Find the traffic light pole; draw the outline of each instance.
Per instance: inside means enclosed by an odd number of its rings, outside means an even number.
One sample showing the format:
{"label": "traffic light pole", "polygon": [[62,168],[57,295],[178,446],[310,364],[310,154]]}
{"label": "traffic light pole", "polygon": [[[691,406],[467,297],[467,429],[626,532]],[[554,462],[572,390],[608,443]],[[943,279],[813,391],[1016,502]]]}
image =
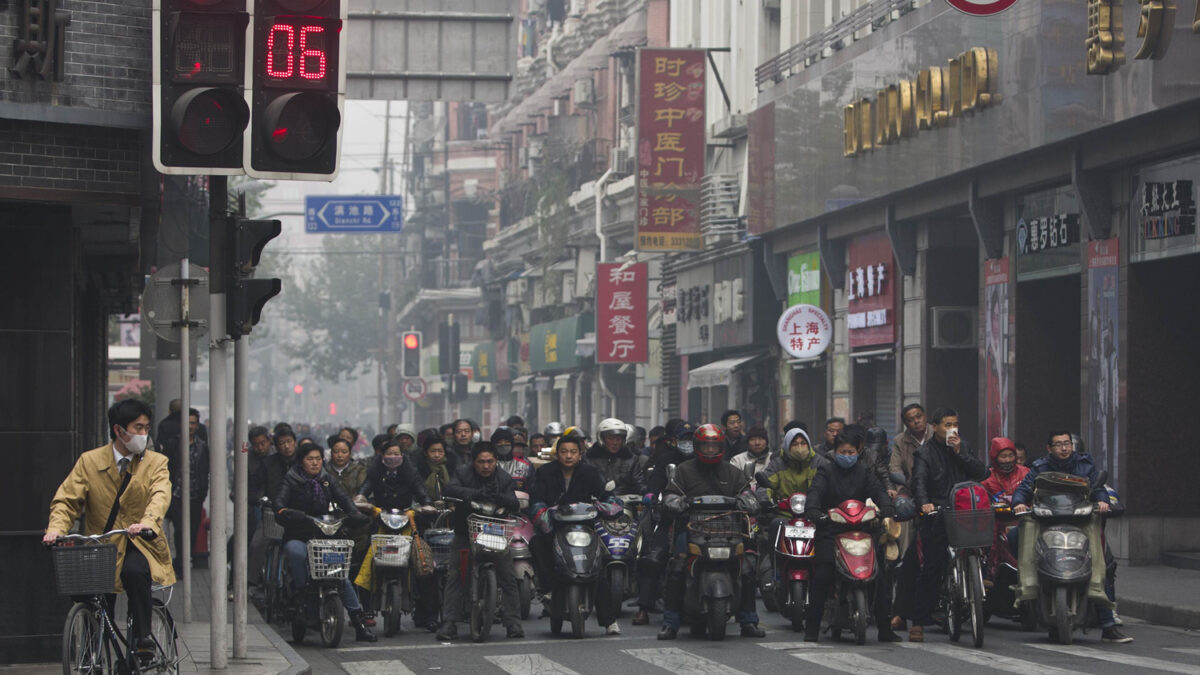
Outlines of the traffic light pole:
{"label": "traffic light pole", "polygon": [[[183,623],[192,623],[191,549],[196,533],[191,531],[191,512],[190,418],[191,399],[190,394],[190,300],[190,288],[187,281],[190,277],[189,258],[183,257],[180,264],[180,276],[184,281],[180,287],[181,297],[180,362],[181,369],[180,404],[180,487],[187,492],[180,496],[181,517],[179,525],[182,533],[179,539],[181,545],[176,554],[180,556],[183,579]],[[195,467],[200,471],[204,467]]]}
{"label": "traffic light pole", "polygon": [[[249,538],[248,517],[248,436],[247,431],[248,413],[248,337],[242,336],[234,341],[234,490],[234,543],[232,571],[233,579],[233,657],[238,660],[247,656],[246,634],[248,581],[247,577],[248,567],[247,563]],[[245,217],[245,192],[239,195],[239,214]]]}
{"label": "traffic light pole", "polygon": [[227,369],[226,332],[226,297],[230,265],[228,254],[226,215],[228,199],[226,176],[209,176],[210,274],[210,340],[209,358],[210,376],[210,514],[209,550],[210,586],[210,662],[213,669],[227,668],[226,636],[227,608],[226,592],[227,532],[225,503],[228,497],[226,406]]}

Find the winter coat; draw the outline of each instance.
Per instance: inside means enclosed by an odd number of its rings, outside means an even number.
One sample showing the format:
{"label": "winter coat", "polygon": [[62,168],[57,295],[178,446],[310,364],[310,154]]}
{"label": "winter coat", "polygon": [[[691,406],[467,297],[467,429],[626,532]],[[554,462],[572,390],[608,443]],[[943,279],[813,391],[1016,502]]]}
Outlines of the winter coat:
{"label": "winter coat", "polygon": [[559,461],[553,461],[538,468],[534,476],[533,492],[530,497],[531,511],[535,512],[545,507],[552,507],[561,504],[609,500],[613,493],[605,489],[605,479],[597,469],[586,462],[581,462],[575,466],[569,487],[566,483]]}
{"label": "winter coat", "polygon": [[1077,476],[1088,478],[1092,487],[1091,502],[1107,502],[1109,498],[1104,485],[1098,482],[1098,470],[1092,460],[1090,455],[1083,455],[1075,452],[1064,461],[1058,461],[1051,454],[1034,461],[1028,472],[1013,494],[1012,505],[1027,504],[1031,501],[1035,479],[1040,473],[1049,471],[1066,473]]}
{"label": "winter coat", "polygon": [[352,459],[340,473],[328,462],[325,463],[325,470],[334,478],[345,493],[352,496],[358,494],[359,490],[367,478],[367,468],[365,463]]}
{"label": "winter coat", "polygon": [[382,464],[381,458],[377,456],[373,459],[370,468],[365,471],[365,480],[356,493],[362,496],[375,506],[385,511],[393,509],[406,510],[412,507],[414,502],[425,506],[431,502],[422,479],[414,464],[406,460],[394,470],[390,470]]}
{"label": "winter coat", "polygon": [[355,522],[365,520],[354,505],[351,497],[343,491],[339,483],[328,474],[323,467],[315,478],[310,478],[300,465],[295,465],[284,477],[279,491],[274,500],[273,505],[284,528],[283,540],[294,540],[307,541],[316,535],[317,529],[303,518],[287,513],[284,509],[294,509],[310,516],[321,516],[327,514],[331,502],[349,517],[348,526],[353,527]]}
{"label": "winter coat", "polygon": [[722,461],[730,462],[735,457],[743,453],[748,452],[748,437],[744,434],[734,440],[726,437],[724,445]]}
{"label": "winter coat", "polygon": [[811,488],[812,481],[819,469],[830,461],[810,448],[809,457],[801,462],[788,457],[787,450],[798,435],[808,439],[807,433],[800,429],[792,429],[785,435],[783,446],[773,462],[776,468],[767,481],[768,494],[772,500],[786,498],[797,492],[807,493]]}
{"label": "winter coat", "polygon": [[263,456],[252,450],[248,455],[247,467],[248,479],[248,504],[255,505],[267,493],[267,465],[266,461],[271,455]]}
{"label": "winter coat", "polygon": [[[889,480],[889,488],[894,489],[911,496],[913,484],[913,465],[915,452],[925,441],[916,438],[907,428],[893,439],[889,462],[889,474],[893,472],[902,474],[908,482],[907,486],[896,485]],[[925,431],[927,436],[932,435],[928,426]]]}
{"label": "winter coat", "polygon": [[273,503],[281,488],[285,477],[295,465],[295,455],[287,459],[282,455],[275,453],[264,458],[266,495]]}
{"label": "winter coat", "polygon": [[528,493],[532,486],[534,469],[528,461],[520,457],[514,457],[510,455],[508,459],[502,459],[498,458],[498,465],[503,469],[513,478],[516,490]]}
{"label": "winter coat", "polygon": [[749,478],[753,478],[758,472],[766,470],[772,459],[772,453],[767,449],[760,455],[756,457],[748,451],[740,453],[734,456],[729,460],[731,465],[743,471]]}
{"label": "winter coat", "polygon": [[[152,540],[122,536],[109,539],[117,548],[116,592],[121,592],[120,572],[127,547],[131,541],[148,560],[152,580],[159,585],[172,585],[176,580],[166,538],[163,534],[162,522],[171,501],[171,486],[166,455],[148,450],[139,457],[135,455],[128,469],[131,473],[130,481],[121,497],[119,510],[113,525],[113,529],[123,529],[137,523],[154,530],[159,536]],[[113,444],[109,443],[81,455],[57,491],[52,501],[47,529],[65,534],[70,531],[75,520],[83,515],[82,535],[102,534],[109,514],[122,480],[113,452]]]}
{"label": "winter coat", "polygon": [[990,497],[995,498],[998,494],[1010,499],[1024,478],[1029,472],[1029,468],[1015,463],[1012,471],[1005,473],[998,471],[997,458],[1001,451],[1007,449],[1015,451],[1015,444],[1007,438],[998,437],[992,439],[989,450],[989,461],[990,467],[988,477],[982,481],[982,485],[986,488]]}
{"label": "winter coat", "polygon": [[885,487],[881,484],[873,471],[861,459],[849,469],[844,469],[832,461],[824,463],[817,471],[807,492],[806,499],[806,513],[810,519],[817,519],[827,511],[850,499],[865,501],[871,498],[884,517],[890,517],[893,513],[892,503]]}
{"label": "winter coat", "polygon": [[448,461],[444,460],[440,465],[431,464],[422,452],[416,455],[415,465],[419,474],[423,479],[426,493],[433,499],[438,500],[442,498],[446,486],[450,481],[454,472]]}
{"label": "winter coat", "polygon": [[646,493],[657,495],[663,491],[667,483],[667,469],[669,465],[674,464],[678,466],[692,458],[692,454],[685,454],[676,447],[660,440],[655,446],[650,456],[649,463],[650,467],[646,474]]}
{"label": "winter coat", "polygon": [[467,532],[467,518],[471,511],[468,502],[472,500],[491,502],[507,510],[509,514],[515,513],[520,506],[515,493],[515,482],[504,470],[499,468],[487,479],[477,473],[471,463],[459,468],[445,489],[445,496],[465,502],[457,505],[454,510],[454,528],[456,533],[465,536]]}
{"label": "winter coat", "polygon": [[597,442],[586,453],[585,462],[598,470],[606,484],[611,481],[614,485],[613,493],[624,495],[632,494],[643,495],[646,487],[646,482],[639,463],[629,448],[624,445],[617,454],[609,453],[603,443]]}
{"label": "winter coat", "polygon": [[946,506],[949,502],[949,494],[952,486],[965,481],[981,481],[988,476],[987,468],[971,452],[964,442],[960,444],[958,453],[934,437],[932,437],[917,450],[914,456],[913,479],[913,491],[914,499],[918,507],[931,503],[937,506]]}
{"label": "winter coat", "polygon": [[173,499],[180,499],[186,494],[190,494],[192,503],[203,502],[209,491],[210,462],[209,458],[210,451],[206,442],[198,437],[193,437],[189,450],[190,466],[190,490],[184,490],[182,484],[182,463],[180,459],[179,436],[175,435],[172,444],[164,444],[163,451],[168,460],[168,469],[171,481]]}
{"label": "winter coat", "polygon": [[703,496],[716,496],[735,497],[749,494],[749,480],[744,473],[727,462],[719,462],[715,464],[708,464],[695,459],[690,459],[678,465],[674,478],[664,490],[664,495],[679,495],[687,498]]}

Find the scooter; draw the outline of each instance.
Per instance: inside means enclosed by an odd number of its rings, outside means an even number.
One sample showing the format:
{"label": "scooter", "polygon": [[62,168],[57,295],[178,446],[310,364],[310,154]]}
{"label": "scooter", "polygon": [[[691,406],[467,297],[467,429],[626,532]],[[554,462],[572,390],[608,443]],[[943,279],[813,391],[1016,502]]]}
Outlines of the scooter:
{"label": "scooter", "polygon": [[469,575],[468,592],[470,633],[473,641],[481,642],[486,640],[496,617],[499,598],[499,590],[495,566],[508,550],[513,532],[514,521],[506,516],[505,509],[493,503],[472,501],[468,502],[471,512],[467,518],[468,540],[468,561]]}
{"label": "scooter", "polygon": [[602,513],[595,525],[597,535],[602,545],[600,550],[609,604],[618,615],[627,593],[630,579],[634,578],[634,570],[637,553],[637,539],[638,521],[636,513],[637,505],[641,503],[642,497],[637,495],[621,495],[617,497],[623,507],[609,516]]}
{"label": "scooter", "polygon": [[402,615],[413,611],[409,569],[412,540],[414,511],[391,510],[378,513],[381,532],[371,536],[373,554],[371,579],[373,606],[379,609],[383,619],[385,636],[390,637],[399,632]]}
{"label": "scooter", "polygon": [[1015,588],[1019,586],[1018,561],[1010,546],[1009,536],[1018,530],[1017,516],[1013,514],[1011,506],[1005,499],[993,499],[992,508],[997,524],[990,567],[991,585],[985,584],[984,612],[986,617],[996,616],[1019,622],[1022,631],[1034,631],[1037,626],[1037,619],[1031,604],[1023,603],[1019,608],[1015,606],[1016,595]]}
{"label": "scooter", "polygon": [[520,512],[513,516],[515,522],[510,546],[514,575],[517,585],[518,607],[519,615],[522,620],[528,619],[532,600],[536,586],[530,543],[535,533],[532,522],[525,513],[528,506],[528,494],[517,490],[516,494],[521,506]]}
{"label": "scooter", "polygon": [[830,616],[829,624],[833,638],[838,641],[843,630],[853,630],[857,645],[865,643],[871,608],[868,600],[879,572],[874,540],[871,532],[879,524],[879,513],[876,507],[857,500],[847,500],[826,512],[825,518],[838,527],[834,534],[836,571],[834,589],[827,603],[826,612]]}
{"label": "scooter", "polygon": [[1091,486],[1086,478],[1058,472],[1046,472],[1038,475],[1034,482],[1031,516],[1040,522],[1039,535],[1034,545],[1038,581],[1037,614],[1043,624],[1049,627],[1049,639],[1067,646],[1073,642],[1073,630],[1084,623],[1090,612],[1088,589],[1093,567],[1089,537],[1081,526],[1092,517],[1094,505],[1090,500]]}
{"label": "scooter", "polygon": [[550,511],[553,528],[554,578],[550,612],[551,632],[556,635],[561,634],[564,621],[569,619],[573,638],[583,638],[586,621],[594,606],[596,581],[600,571],[600,545],[594,525],[599,513],[597,506],[590,503],[562,504]]}
{"label": "scooter", "polygon": [[813,557],[815,552],[815,524],[803,517],[806,501],[805,493],[795,493],[785,500],[779,500],[777,510],[783,521],[770,538],[769,543],[773,558],[772,573],[761,580],[760,590],[764,598],[770,595],[780,614],[790,618],[793,631],[802,632],[805,613],[808,606]]}
{"label": "scooter", "polygon": [[749,534],[749,519],[746,513],[739,510],[739,498],[711,495],[688,499],[687,550],[683,619],[690,627],[694,635],[706,634],[711,641],[723,640],[733,608],[739,607],[742,592],[753,593],[753,588],[741,588],[741,570],[744,554],[744,540]]}
{"label": "scooter", "polygon": [[436,616],[432,617],[437,625],[443,624],[443,603],[441,597],[449,567],[450,556],[455,553],[454,548],[455,532],[450,526],[450,518],[452,511],[445,507],[445,502],[437,502],[441,507],[433,523],[421,534],[430,546],[435,562],[435,578],[431,586],[438,596],[433,604],[436,609]]}
{"label": "scooter", "polygon": [[[303,587],[291,595],[287,615],[290,621],[293,642],[301,643],[308,628],[317,628],[323,647],[336,648],[341,640],[345,625],[345,613],[343,600],[340,595],[343,581],[348,578],[352,562],[353,540],[333,538],[340,532],[346,519],[332,514],[327,514],[319,518],[305,515],[305,519],[319,531],[320,535],[307,542],[308,581]],[[289,566],[282,565],[283,589],[291,588]]]}

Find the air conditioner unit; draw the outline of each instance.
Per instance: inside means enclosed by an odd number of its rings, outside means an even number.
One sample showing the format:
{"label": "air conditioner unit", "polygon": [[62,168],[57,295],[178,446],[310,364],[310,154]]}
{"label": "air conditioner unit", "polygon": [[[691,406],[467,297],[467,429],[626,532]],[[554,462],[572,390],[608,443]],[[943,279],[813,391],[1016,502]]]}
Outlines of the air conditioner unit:
{"label": "air conditioner unit", "polygon": [[590,78],[582,78],[575,81],[573,89],[573,97],[575,105],[591,105],[594,101],[594,81]]}
{"label": "air conditioner unit", "polygon": [[931,347],[939,349],[973,348],[977,347],[977,318],[978,308],[971,306],[945,306],[931,308]]}
{"label": "air conditioner unit", "polygon": [[611,156],[611,169],[616,173],[620,173],[625,174],[630,173],[628,165],[629,163],[629,151],[627,147],[623,146],[618,146],[613,149]]}

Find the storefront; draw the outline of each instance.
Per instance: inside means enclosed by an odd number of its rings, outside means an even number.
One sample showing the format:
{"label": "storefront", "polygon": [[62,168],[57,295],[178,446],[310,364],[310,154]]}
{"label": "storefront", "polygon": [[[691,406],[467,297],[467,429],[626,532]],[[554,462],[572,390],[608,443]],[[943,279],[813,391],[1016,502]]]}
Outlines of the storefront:
{"label": "storefront", "polygon": [[[877,423],[893,429],[898,418],[897,391],[896,387],[897,285],[896,268],[889,240],[885,233],[879,231],[852,238],[847,245],[847,266],[845,288],[847,304],[845,318],[851,370],[850,387],[850,417],[869,427]],[[835,397],[847,392],[835,391]]]}
{"label": "storefront", "polygon": [[[779,380],[780,390],[780,407],[779,420],[785,423],[790,420],[801,420],[814,429],[827,418],[829,385],[829,352],[818,357],[804,360],[781,359]],[[828,313],[830,306],[829,300],[822,295],[822,271],[819,252],[812,251],[793,254],[788,257],[787,272],[788,307],[800,304],[810,304],[821,308]]]}
{"label": "storefront", "polygon": [[590,416],[591,400],[590,390],[593,379],[588,372],[593,368],[593,357],[580,355],[579,343],[586,334],[594,332],[594,316],[591,312],[531,326],[529,342],[529,362],[537,398],[537,419],[542,426],[554,420],[567,424],[580,423]]}

